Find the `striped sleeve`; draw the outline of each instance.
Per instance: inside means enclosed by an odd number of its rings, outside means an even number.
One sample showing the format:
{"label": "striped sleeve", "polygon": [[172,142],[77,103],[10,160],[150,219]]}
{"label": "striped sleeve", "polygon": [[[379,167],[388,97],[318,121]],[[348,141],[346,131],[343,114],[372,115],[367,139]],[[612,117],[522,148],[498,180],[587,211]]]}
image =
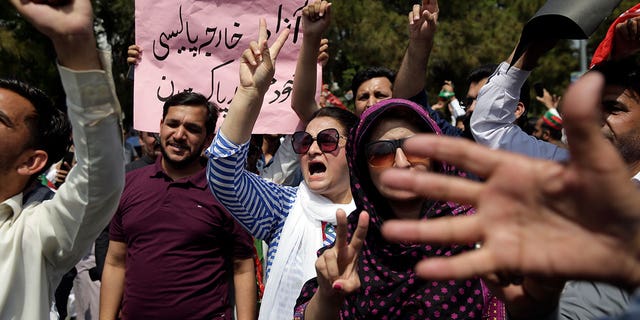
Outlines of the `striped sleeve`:
{"label": "striped sleeve", "polygon": [[246,170],[245,165],[247,157],[249,142],[237,145],[227,139],[222,132],[218,132],[212,144],[206,152],[208,158],[207,173],[209,187],[215,196],[239,222],[243,226],[256,238],[269,242],[281,232],[285,219],[292,207],[298,187],[285,187],[268,181]]}

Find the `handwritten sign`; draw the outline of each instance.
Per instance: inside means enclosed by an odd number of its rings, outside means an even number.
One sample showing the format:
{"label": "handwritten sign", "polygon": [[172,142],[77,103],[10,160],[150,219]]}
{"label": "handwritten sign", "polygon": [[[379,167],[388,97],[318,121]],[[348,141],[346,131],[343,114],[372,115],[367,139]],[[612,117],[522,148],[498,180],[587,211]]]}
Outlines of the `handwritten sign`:
{"label": "handwritten sign", "polygon": [[251,41],[257,40],[260,16],[266,18],[271,44],[275,36],[285,28],[291,28],[291,33],[277,60],[276,72],[270,88],[265,97],[261,113],[253,133],[292,133],[300,122],[291,108],[291,94],[296,61],[302,39],[302,10],[308,1],[294,0],[267,1],[239,0],[159,0],[155,1],[136,1],[135,17],[136,29],[136,42],[142,49],[142,59],[135,71],[134,98],[134,129],[157,133],[162,115],[162,105],[170,96],[186,90],[201,93],[218,105],[221,115],[217,128],[224,119],[237,88],[239,80],[238,74],[240,57]]}

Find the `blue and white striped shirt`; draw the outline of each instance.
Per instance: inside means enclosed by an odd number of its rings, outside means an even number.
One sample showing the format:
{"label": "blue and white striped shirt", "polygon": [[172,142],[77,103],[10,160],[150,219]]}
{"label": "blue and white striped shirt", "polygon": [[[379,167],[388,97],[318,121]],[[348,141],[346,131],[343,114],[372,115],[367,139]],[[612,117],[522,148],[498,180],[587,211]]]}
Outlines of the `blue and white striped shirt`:
{"label": "blue and white striped shirt", "polygon": [[[219,131],[212,144],[205,153],[209,159],[207,169],[208,184],[214,195],[227,209],[236,220],[252,234],[255,238],[266,241],[268,245],[266,274],[269,274],[278,246],[285,221],[294,204],[298,187],[282,186],[264,179],[246,170],[245,165],[248,153],[249,141],[239,146],[229,140]],[[329,224],[325,231],[326,239],[324,245],[331,244],[335,239],[335,232],[333,227]]]}

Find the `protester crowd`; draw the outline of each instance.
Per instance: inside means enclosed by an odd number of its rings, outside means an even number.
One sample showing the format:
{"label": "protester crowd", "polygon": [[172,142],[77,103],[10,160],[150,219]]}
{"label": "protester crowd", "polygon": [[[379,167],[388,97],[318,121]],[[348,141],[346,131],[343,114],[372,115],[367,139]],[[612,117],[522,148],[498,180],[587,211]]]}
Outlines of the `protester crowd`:
{"label": "protester crowd", "polygon": [[[534,84],[535,97],[547,110],[537,118],[532,115],[528,76],[559,39],[534,38],[520,53],[470,71],[465,98],[457,98],[453,82],[445,80],[436,99],[428,98],[425,82],[439,16],[438,0],[424,0],[408,9],[408,47],[397,72],[383,66],[361,66],[344,98],[333,95],[327,86],[316,88],[317,66],[327,62],[327,41],[323,37],[331,22],[331,2],[315,0],[302,9],[303,37],[294,77],[291,106],[304,125],[300,131],[281,136],[251,134],[274,76],[278,54],[287,48],[288,28],[269,38],[265,19],[260,19],[258,35],[240,56],[239,85],[222,125],[216,129],[220,109],[200,93],[185,90],[165,100],[158,129],[124,139],[120,107],[111,74],[111,52],[97,50],[90,0],[50,1],[10,0],[20,14],[54,43],[57,66],[67,99],[65,109],[54,105],[44,92],[18,80],[0,78],[0,172],[4,183],[0,191],[0,270],[7,277],[0,288],[0,319],[613,319],[640,319],[640,26],[640,3],[616,19],[595,53],[590,70],[558,98],[540,84]],[[130,46],[128,62],[134,65],[142,58],[138,45]]]}

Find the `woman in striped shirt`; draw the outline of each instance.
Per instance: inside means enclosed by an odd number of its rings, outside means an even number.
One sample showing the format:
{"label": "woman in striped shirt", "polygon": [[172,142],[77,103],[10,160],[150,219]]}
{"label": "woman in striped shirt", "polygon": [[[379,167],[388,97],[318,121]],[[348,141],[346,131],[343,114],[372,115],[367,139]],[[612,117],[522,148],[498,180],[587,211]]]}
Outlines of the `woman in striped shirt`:
{"label": "woman in striped shirt", "polygon": [[348,111],[336,108],[324,108],[315,113],[303,132],[295,132],[292,141],[294,151],[299,154],[304,181],[297,187],[280,186],[245,170],[250,135],[262,105],[264,96],[274,75],[274,59],[287,38],[288,30],[283,31],[271,48],[266,47],[266,23],[262,19],[258,42],[253,42],[243,54],[240,69],[240,84],[226,118],[207,153],[209,185],[214,195],[253,236],[268,243],[266,288],[260,311],[260,319],[275,319],[292,318],[295,302],[304,282],[315,276],[316,251],[324,245],[332,243],[335,237],[336,210],[340,208],[349,213],[355,209],[350,190],[349,175],[345,153],[346,139],[349,129],[357,124],[357,117]]}

